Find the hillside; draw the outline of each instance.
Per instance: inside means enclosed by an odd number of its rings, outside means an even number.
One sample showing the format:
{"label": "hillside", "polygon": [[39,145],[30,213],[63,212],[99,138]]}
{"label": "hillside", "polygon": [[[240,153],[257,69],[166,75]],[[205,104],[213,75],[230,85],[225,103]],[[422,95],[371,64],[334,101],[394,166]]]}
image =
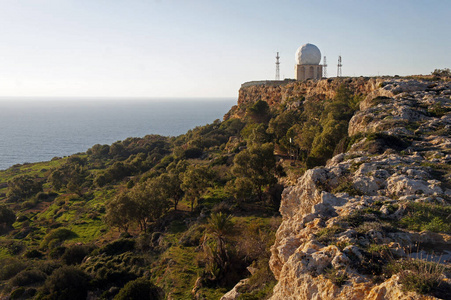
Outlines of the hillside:
{"label": "hillside", "polygon": [[[177,137],[148,136],[141,138],[131,138],[108,145],[95,145],[86,152],[41,163],[17,165],[0,173],[0,296],[15,299],[268,299],[313,299],[345,298],[364,299],[395,298],[401,295],[420,299],[425,294],[441,297],[450,291],[448,286],[451,224],[450,140],[451,82],[437,78],[367,78],[359,77],[245,86],[240,89],[238,103],[220,120],[191,130]],[[413,278],[429,278],[427,282],[418,283]],[[429,274],[416,275],[416,267]]]}

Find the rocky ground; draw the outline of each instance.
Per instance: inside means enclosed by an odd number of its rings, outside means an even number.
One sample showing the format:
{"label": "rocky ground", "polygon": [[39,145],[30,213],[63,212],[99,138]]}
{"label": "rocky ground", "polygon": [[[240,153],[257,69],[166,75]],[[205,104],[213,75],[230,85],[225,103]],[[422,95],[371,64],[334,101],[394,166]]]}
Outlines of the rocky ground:
{"label": "rocky ground", "polygon": [[[446,276],[450,268],[451,234],[451,83],[443,81],[422,81],[403,79],[391,79],[383,82],[361,102],[360,109],[351,120],[349,125],[350,147],[346,153],[335,156],[326,166],[308,170],[294,186],[285,189],[280,209],[283,221],[277,233],[269,264],[278,281],[271,299],[434,299],[424,293],[441,298],[449,297],[449,280]],[[430,272],[436,277],[432,287],[422,289],[422,284],[415,284],[415,278],[428,277]],[[421,258],[420,262],[412,258]]]}

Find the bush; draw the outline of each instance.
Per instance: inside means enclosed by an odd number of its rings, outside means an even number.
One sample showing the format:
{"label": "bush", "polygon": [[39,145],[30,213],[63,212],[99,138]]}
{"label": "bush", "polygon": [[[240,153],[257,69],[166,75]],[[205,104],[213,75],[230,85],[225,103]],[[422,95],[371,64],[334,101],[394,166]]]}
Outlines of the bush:
{"label": "bush", "polygon": [[446,68],[442,69],[436,69],[431,73],[433,76],[442,77],[451,77],[451,70],[449,68]]}
{"label": "bush", "polygon": [[0,262],[0,280],[7,280],[11,278],[26,268],[27,265],[23,262],[13,258],[5,258],[7,259],[2,259]]}
{"label": "bush", "polygon": [[198,158],[203,154],[203,153],[202,149],[194,147],[195,148],[190,148],[185,150],[183,154],[183,158],[189,159]]}
{"label": "bush", "polygon": [[19,273],[11,279],[9,284],[13,287],[18,286],[25,286],[30,285],[35,283],[44,282],[46,278],[47,277],[45,273],[41,271],[36,269],[31,269],[33,270],[24,270]]}
{"label": "bush", "polygon": [[8,190],[7,195],[10,201],[15,202],[22,199],[27,198],[37,193],[42,191],[42,182],[38,178],[27,175],[22,175],[15,177],[8,182]]}
{"label": "bush", "polygon": [[110,243],[106,245],[100,249],[99,250],[100,253],[104,253],[107,255],[115,255],[123,253],[129,251],[133,251],[135,248],[135,240],[129,239],[121,239]]}
{"label": "bush", "polygon": [[88,288],[89,278],[84,272],[77,268],[70,266],[66,266],[55,270],[47,279],[37,299],[46,299],[69,300],[73,300],[86,299],[87,295]]}
{"label": "bush", "polygon": [[38,259],[43,257],[43,253],[39,251],[36,249],[33,249],[26,251],[24,255],[24,257],[31,259],[35,258],[39,258]]}
{"label": "bush", "polygon": [[[421,294],[427,294],[434,293],[442,283],[442,277],[445,270],[444,266],[439,264],[418,259],[403,259],[391,266],[394,272],[399,272],[400,282],[404,291],[414,291]],[[448,290],[448,296],[451,292],[449,286],[444,283],[443,284]]]}
{"label": "bush", "polygon": [[339,287],[340,287],[348,280],[348,276],[345,271],[345,270],[340,269],[336,269],[331,267],[325,270],[325,277],[332,281],[333,283]]}
{"label": "bush", "polygon": [[104,289],[113,286],[122,286],[128,282],[136,279],[142,276],[147,270],[143,267],[146,261],[141,257],[130,252],[129,252],[118,255],[110,256],[103,254],[91,257],[92,258],[81,265],[84,271],[92,277],[92,287]]}
{"label": "bush", "polygon": [[0,234],[6,233],[7,232],[12,229],[12,225],[15,221],[16,220],[16,216],[12,210],[7,207],[1,204],[0,209]]}
{"label": "bush", "polygon": [[58,228],[60,229],[53,230],[48,233],[44,238],[41,244],[41,247],[47,247],[53,241],[60,243],[66,240],[77,237],[79,236],[74,232],[68,229],[64,228]]}
{"label": "bush", "polygon": [[145,279],[140,278],[133,281],[128,282],[119,292],[113,300],[152,300],[163,299],[161,289],[152,284],[151,282]]}
{"label": "bush", "polygon": [[67,248],[61,258],[64,262],[68,265],[80,264],[83,260],[90,252],[90,250],[88,246],[82,245],[74,245],[74,246]]}

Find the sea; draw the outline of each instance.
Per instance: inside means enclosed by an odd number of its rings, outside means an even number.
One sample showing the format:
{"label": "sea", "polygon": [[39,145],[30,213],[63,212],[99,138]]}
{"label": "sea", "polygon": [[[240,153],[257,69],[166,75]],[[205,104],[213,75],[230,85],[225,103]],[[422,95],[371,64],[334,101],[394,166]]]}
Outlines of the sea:
{"label": "sea", "polygon": [[178,136],[197,126],[205,125],[223,117],[237,101],[235,98],[189,99],[118,99],[56,98],[52,99],[14,98],[0,98],[0,170],[6,169],[16,164],[30,163],[50,160],[55,157],[61,157],[85,151],[96,144],[109,144],[131,137],[142,137],[149,134],[157,134],[167,136]]}

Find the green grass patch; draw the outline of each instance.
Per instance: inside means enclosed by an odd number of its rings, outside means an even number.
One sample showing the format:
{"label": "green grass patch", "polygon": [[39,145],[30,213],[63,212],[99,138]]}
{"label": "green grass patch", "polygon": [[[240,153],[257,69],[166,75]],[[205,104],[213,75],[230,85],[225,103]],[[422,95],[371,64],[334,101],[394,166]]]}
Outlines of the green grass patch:
{"label": "green grass patch", "polygon": [[197,252],[195,251],[195,247],[188,247],[172,246],[162,255],[157,264],[153,267],[151,272],[152,274],[154,283],[165,290],[166,294],[171,294],[172,299],[192,299],[191,291],[201,270],[196,263]]}
{"label": "green grass patch", "polygon": [[87,243],[95,240],[99,238],[107,228],[103,221],[99,219],[99,220],[84,221],[80,223],[69,226],[69,229],[75,233],[78,237],[73,239],[74,242],[78,242]]}
{"label": "green grass patch", "polygon": [[405,215],[397,222],[400,227],[410,230],[419,231],[428,230],[434,232],[438,232],[451,233],[451,206],[447,206],[435,204],[423,203],[408,203]]}

